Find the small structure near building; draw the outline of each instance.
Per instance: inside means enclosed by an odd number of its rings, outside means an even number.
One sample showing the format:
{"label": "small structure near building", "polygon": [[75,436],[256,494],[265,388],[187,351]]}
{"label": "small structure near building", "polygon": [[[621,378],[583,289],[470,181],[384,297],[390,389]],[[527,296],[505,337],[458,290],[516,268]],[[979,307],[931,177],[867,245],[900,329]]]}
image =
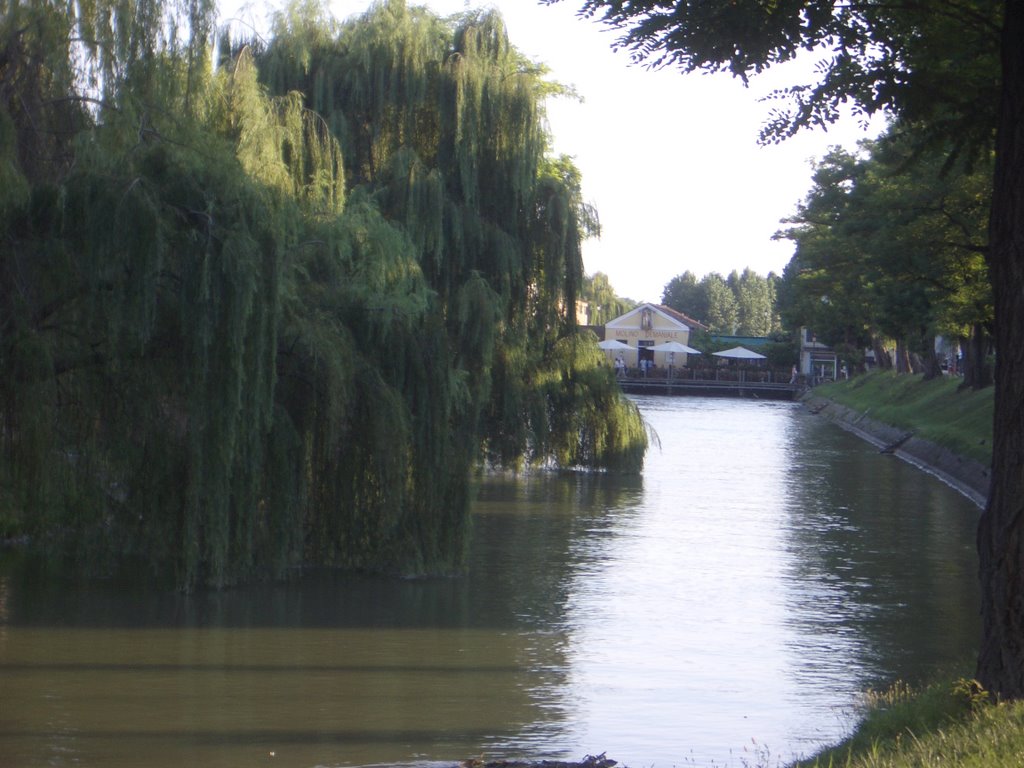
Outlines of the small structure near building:
{"label": "small structure near building", "polygon": [[800,357],[799,372],[808,378],[809,382],[816,383],[825,380],[836,380],[838,372],[838,356],[830,347],[818,341],[811,328],[800,328]]}
{"label": "small structure near building", "polygon": [[729,335],[712,333],[709,336],[710,343],[715,346],[730,347],[740,346],[755,351],[762,352],[771,341],[769,337],[763,336]]}
{"label": "small structure near building", "polygon": [[631,367],[644,368],[648,365],[657,367],[684,366],[690,352],[679,352],[677,347],[656,348],[671,341],[689,348],[691,330],[706,330],[705,326],[681,313],[662,305],[645,303],[605,324],[604,341],[616,340],[629,346],[631,350],[622,353],[626,364]]}

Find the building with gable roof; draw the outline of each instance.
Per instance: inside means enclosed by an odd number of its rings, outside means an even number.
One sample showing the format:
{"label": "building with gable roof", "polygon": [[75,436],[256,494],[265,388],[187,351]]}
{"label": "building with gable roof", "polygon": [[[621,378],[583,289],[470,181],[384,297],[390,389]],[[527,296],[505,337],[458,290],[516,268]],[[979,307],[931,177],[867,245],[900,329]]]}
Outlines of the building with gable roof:
{"label": "building with gable roof", "polygon": [[654,353],[650,348],[665,342],[673,341],[690,346],[690,336],[693,331],[707,331],[707,326],[667,306],[648,303],[643,303],[626,313],[606,323],[604,327],[604,340],[614,339],[622,342],[635,349],[622,353],[626,365],[639,367],[642,361],[648,360],[658,367],[671,365],[680,366],[686,364],[686,353]]}

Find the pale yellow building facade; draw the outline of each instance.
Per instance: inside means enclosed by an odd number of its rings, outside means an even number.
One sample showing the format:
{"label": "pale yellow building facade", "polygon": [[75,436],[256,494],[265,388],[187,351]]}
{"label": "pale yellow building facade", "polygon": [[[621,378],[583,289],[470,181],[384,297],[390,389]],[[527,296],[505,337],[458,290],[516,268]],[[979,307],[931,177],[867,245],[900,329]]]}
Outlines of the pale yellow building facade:
{"label": "pale yellow building facade", "polygon": [[649,351],[650,347],[672,341],[689,346],[691,333],[705,327],[699,322],[665,306],[646,303],[606,323],[604,338],[617,340],[630,346],[631,350],[611,354],[613,358],[621,354],[626,364],[632,367],[639,366],[642,360],[651,360],[656,367],[685,365],[688,356],[684,353],[666,353]]}

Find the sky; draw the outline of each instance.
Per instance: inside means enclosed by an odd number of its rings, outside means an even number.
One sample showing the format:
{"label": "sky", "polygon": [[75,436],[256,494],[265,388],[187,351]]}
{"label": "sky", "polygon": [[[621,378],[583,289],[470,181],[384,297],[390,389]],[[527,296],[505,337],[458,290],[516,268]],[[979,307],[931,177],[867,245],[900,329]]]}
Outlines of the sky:
{"label": "sky", "polygon": [[[552,79],[574,87],[583,100],[555,99],[546,107],[555,152],[572,156],[582,173],[584,199],[598,210],[602,229],[601,238],[583,243],[585,272],[605,272],[617,294],[639,301],[659,302],[666,283],[689,269],[699,278],[712,271],[725,275],[748,267],[760,274],[781,273],[793,253],[791,241],[772,241],[782,219],[792,215],[811,187],[812,160],[819,159],[835,144],[854,150],[859,139],[875,137],[883,128],[879,120],[866,127],[850,116],[828,130],[805,131],[779,145],[758,146],[757,135],[772,106],[761,99],[773,89],[809,79],[810,66],[798,63],[771,70],[752,79],[748,88],[729,75],[682,74],[677,70],[653,70],[631,64],[626,53],[611,50],[615,33],[575,15],[581,0],[565,0],[553,6],[542,6],[531,0],[493,0],[484,3],[461,0],[408,0],[410,5],[425,5],[442,16],[477,7],[496,7],[504,17],[512,44],[532,59],[548,65]],[[340,20],[366,11],[371,0],[330,0],[329,9]]]}

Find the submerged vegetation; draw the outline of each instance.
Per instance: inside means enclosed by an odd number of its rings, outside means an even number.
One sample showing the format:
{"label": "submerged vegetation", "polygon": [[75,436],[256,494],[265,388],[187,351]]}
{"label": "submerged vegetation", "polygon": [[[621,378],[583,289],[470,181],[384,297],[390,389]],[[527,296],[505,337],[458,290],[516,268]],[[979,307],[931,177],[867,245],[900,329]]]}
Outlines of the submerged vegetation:
{"label": "submerged vegetation", "polygon": [[102,0],[67,14],[64,3],[8,1],[0,18],[0,352],[0,517],[7,535],[25,535],[38,549],[103,574],[131,560],[184,589],[275,576],[311,564],[420,573],[458,569],[467,532],[471,472],[477,465],[555,465],[637,472],[647,440],[638,411],[621,393],[590,338],[575,327],[575,303],[583,278],[580,242],[599,227],[571,160],[549,156],[543,102],[561,89],[514,49],[496,12],[468,12],[450,21],[391,0],[342,25],[312,3],[293,5],[281,15],[268,42],[219,40],[217,66],[211,68],[212,6],[195,2],[184,27],[174,26],[177,4],[138,0],[132,14]]}

